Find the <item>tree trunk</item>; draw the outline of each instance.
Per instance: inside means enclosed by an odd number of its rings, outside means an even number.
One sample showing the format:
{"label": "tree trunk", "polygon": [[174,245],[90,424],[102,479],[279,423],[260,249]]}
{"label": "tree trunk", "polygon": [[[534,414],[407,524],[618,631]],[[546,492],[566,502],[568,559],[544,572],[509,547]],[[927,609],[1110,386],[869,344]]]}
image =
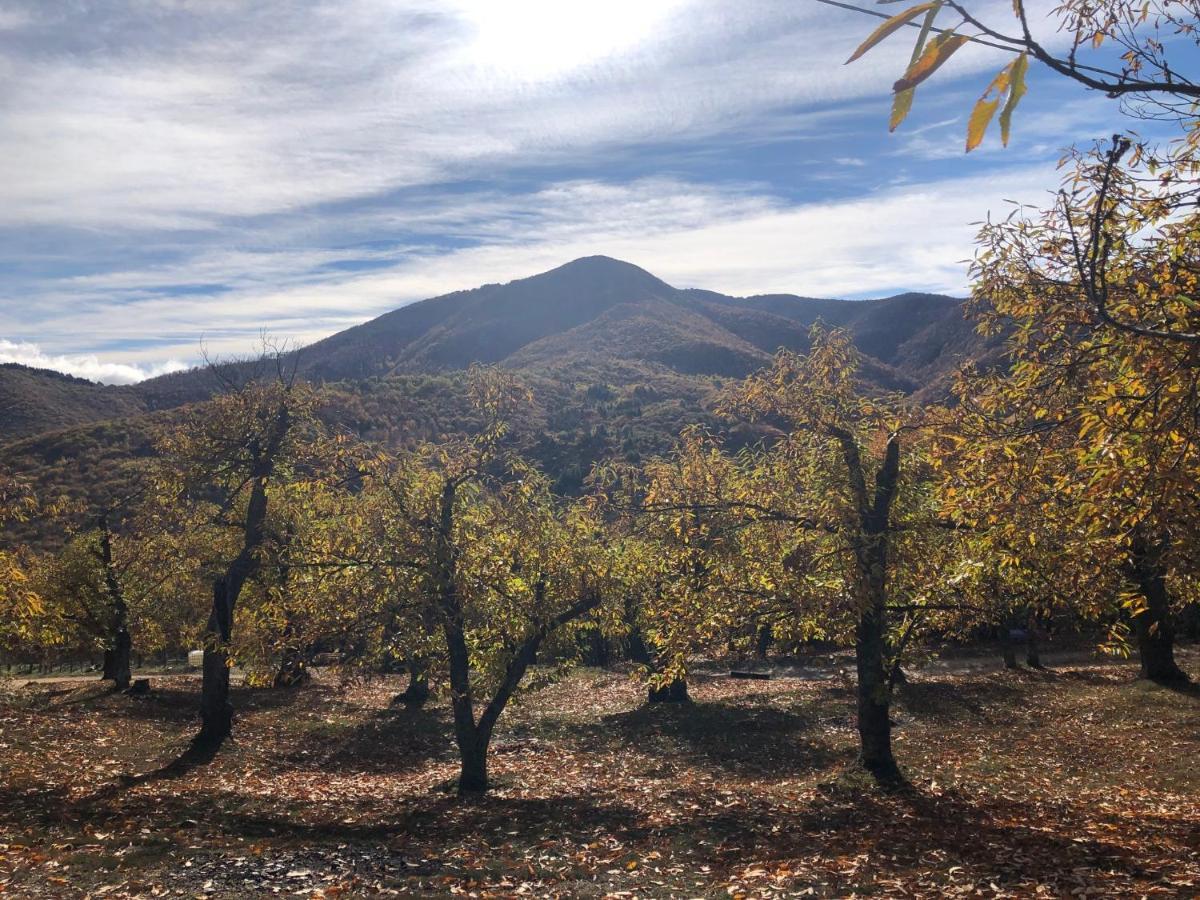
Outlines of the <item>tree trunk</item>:
{"label": "tree trunk", "polygon": [[768,657],[768,652],[773,640],[773,631],[770,624],[764,624],[759,627],[756,640],[755,653],[756,658],[760,661],[765,661]]}
{"label": "tree trunk", "polygon": [[[131,664],[132,648],[132,641],[128,628],[120,627],[114,635],[114,645],[112,649],[112,675],[115,690],[120,691],[128,690],[132,682]],[[106,663],[108,662],[106,653]]]}
{"label": "tree trunk", "polygon": [[1029,667],[1035,669],[1042,669],[1043,666],[1040,659],[1039,638],[1039,634],[1038,625],[1033,615],[1030,615],[1026,631],[1027,635],[1026,640],[1026,662]]}
{"label": "tree trunk", "polygon": [[1171,619],[1171,605],[1161,558],[1162,547],[1154,545],[1139,531],[1133,536],[1127,573],[1145,599],[1145,609],[1133,617],[1133,624],[1139,650],[1142,677],[1161,683],[1175,683],[1189,681],[1188,676],[1177,664],[1174,657],[1174,632]]}
{"label": "tree trunk", "polygon": [[235,608],[243,587],[259,567],[258,553],[265,541],[268,506],[268,483],[275,471],[275,460],[290,425],[290,411],[284,405],[278,411],[274,429],[264,449],[257,441],[252,443],[251,489],[243,525],[241,550],[228,566],[224,576],[214,580],[212,609],[206,630],[201,695],[201,729],[192,742],[197,746],[215,750],[231,734],[233,713],[230,698],[230,648]]}
{"label": "tree trunk", "polygon": [[128,606],[125,599],[113,553],[111,532],[107,513],[102,513],[99,520],[100,536],[100,553],[109,605],[113,631],[110,637],[110,647],[105,651],[104,678],[113,680],[115,690],[127,690],[131,683],[131,669],[132,641],[129,628]]}
{"label": "tree trunk", "polygon": [[893,783],[903,781],[892,751],[890,709],[891,694],[886,663],[886,615],[890,512],[899,484],[899,438],[894,433],[888,440],[883,461],[876,475],[874,496],[869,495],[858,445],[852,433],[835,428],[831,433],[840,443],[859,517],[860,529],[852,542],[855,559],[856,591],[859,603],[859,617],[856,627],[857,707],[861,765],[880,782]]}
{"label": "tree trunk", "polygon": [[647,699],[649,703],[686,703],[690,701],[688,693],[686,679],[678,678],[658,687],[649,686]]}
{"label": "tree trunk", "polygon": [[[659,687],[651,685],[647,689],[647,702],[652,704],[659,703],[685,703],[689,701],[686,678],[677,678],[672,681]],[[636,625],[631,628],[629,635],[629,652],[633,661],[647,668],[653,675],[661,671],[657,664],[651,649],[642,636]]]}
{"label": "tree trunk", "polygon": [[217,578],[213,584],[213,605],[206,631],[202,671],[201,702],[200,706],[201,730],[192,741],[196,747],[217,748],[231,734],[233,713],[230,697],[230,671],[228,646],[231,632],[232,616],[225,579]]}
{"label": "tree trunk", "polygon": [[472,741],[460,746],[460,754],[461,762],[458,794],[479,794],[486,793],[489,787],[489,782],[487,768],[487,754],[488,748],[486,742]]}
{"label": "tree trunk", "polygon": [[890,697],[884,661],[884,625],[881,608],[871,608],[861,613],[856,630],[856,660],[858,679],[858,728],[860,736],[860,761],[863,767],[881,781],[899,781],[900,774],[892,752],[891,740]]}
{"label": "tree trunk", "polygon": [[296,687],[311,680],[311,675],[305,662],[304,654],[298,649],[288,648],[284,652],[280,665],[272,681],[272,686],[276,688],[287,688]]}
{"label": "tree trunk", "polygon": [[420,708],[428,701],[430,694],[427,666],[422,662],[415,661],[409,664],[409,683],[405,691],[394,698],[393,704],[401,704],[407,707]]}
{"label": "tree trunk", "polygon": [[1013,639],[1012,629],[1008,623],[1001,627],[1002,637],[1002,652],[1005,669],[1017,669],[1018,667],[1016,652]]}

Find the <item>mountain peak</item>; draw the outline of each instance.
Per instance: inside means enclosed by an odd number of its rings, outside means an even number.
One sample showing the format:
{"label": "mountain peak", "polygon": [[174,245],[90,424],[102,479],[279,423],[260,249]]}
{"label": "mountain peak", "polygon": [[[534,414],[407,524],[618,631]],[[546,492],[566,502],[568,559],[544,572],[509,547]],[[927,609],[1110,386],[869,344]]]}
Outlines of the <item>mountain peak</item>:
{"label": "mountain peak", "polygon": [[629,262],[602,255],[593,255],[578,258],[552,269],[521,281],[530,282],[543,280],[560,284],[568,282],[573,282],[591,289],[609,287],[624,289],[638,288],[647,289],[656,294],[674,291],[672,287],[646,270]]}

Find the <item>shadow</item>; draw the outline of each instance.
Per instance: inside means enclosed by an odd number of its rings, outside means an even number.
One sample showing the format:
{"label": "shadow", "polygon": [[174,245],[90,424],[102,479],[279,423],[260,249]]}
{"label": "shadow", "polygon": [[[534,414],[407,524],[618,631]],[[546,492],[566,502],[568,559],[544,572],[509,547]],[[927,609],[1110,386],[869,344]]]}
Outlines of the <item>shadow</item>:
{"label": "shadow", "polygon": [[1066,669],[1057,673],[1059,678],[1080,683],[1101,686],[1117,686],[1130,684],[1138,679],[1131,679],[1127,671],[1108,673],[1091,669]]}
{"label": "shadow", "polygon": [[[642,824],[642,814],[635,808],[619,803],[603,803],[582,795],[566,795],[543,798],[509,798],[492,793],[462,799],[451,794],[426,795],[402,811],[379,814],[377,808],[358,810],[340,806],[330,818],[304,821],[291,814],[270,815],[259,812],[236,812],[227,816],[223,826],[242,836],[283,838],[304,843],[359,841],[378,843],[397,837],[420,838],[434,853],[440,847],[488,833],[500,834],[532,844],[545,842],[586,843],[604,829],[630,840],[650,839],[652,828]],[[370,814],[370,823],[347,822],[356,812]]]}
{"label": "shadow", "polygon": [[1180,695],[1190,697],[1194,699],[1200,699],[1200,684],[1187,678],[1176,679],[1161,681],[1157,681],[1150,682],[1157,686]]}
{"label": "shadow", "polygon": [[605,716],[598,722],[568,728],[567,734],[591,747],[604,746],[615,749],[625,746],[654,747],[665,761],[681,757],[688,763],[726,770],[743,776],[769,779],[792,778],[801,773],[822,770],[852,758],[847,750],[835,748],[817,736],[826,731],[853,727],[849,709],[840,703],[831,716],[822,716],[822,709],[814,704],[799,711],[764,705],[730,704],[715,702],[692,702],[683,704],[646,704],[634,710]]}
{"label": "shadow", "polygon": [[[895,708],[914,717],[946,721],[959,721],[971,719],[984,723],[993,723],[996,716],[1007,720],[1003,707],[1019,702],[1025,693],[1020,684],[1008,683],[1000,677],[986,677],[978,680],[957,679],[953,682],[922,680],[909,681],[897,690]],[[1010,671],[1005,674],[1023,683],[1031,680],[1044,681],[1053,679],[1055,674],[1043,671]]]}
{"label": "shadow", "polygon": [[182,778],[195,769],[209,764],[215,759],[224,742],[207,742],[193,741],[177,758],[155,770],[136,776],[118,776],[117,785],[126,788],[149,782]]}
{"label": "shadow", "polygon": [[348,727],[323,722],[317,724],[278,757],[282,762],[334,772],[395,773],[412,769],[431,761],[457,759],[449,711],[439,705],[420,707],[395,706],[377,710],[371,716]]}
{"label": "shadow", "polygon": [[1064,679],[1092,685],[1117,687],[1124,686],[1143,686],[1150,690],[1156,688],[1200,700],[1200,684],[1188,678],[1161,680],[1152,679],[1136,674],[1132,678],[1126,670],[1110,674],[1091,670],[1066,670],[1058,674]]}

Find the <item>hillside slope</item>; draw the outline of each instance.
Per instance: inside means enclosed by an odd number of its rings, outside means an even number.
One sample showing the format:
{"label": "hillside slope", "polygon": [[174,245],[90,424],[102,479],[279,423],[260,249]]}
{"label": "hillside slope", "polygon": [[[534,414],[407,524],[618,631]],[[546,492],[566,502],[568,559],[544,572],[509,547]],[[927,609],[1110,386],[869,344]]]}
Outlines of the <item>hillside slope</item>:
{"label": "hillside slope", "polygon": [[[587,370],[627,383],[629,369],[696,376],[741,377],[763,365],[778,348],[804,350],[811,325],[818,320],[849,329],[860,349],[870,357],[864,374],[881,388],[930,394],[962,360],[979,355],[987,348],[962,315],[959,300],[925,293],[854,302],[787,295],[763,295],[740,298],[698,289],[677,289],[633,264],[598,256],[579,259],[533,277],[456,292],[405,306],[296,351],[298,368],[305,376],[320,382],[349,382],[395,374],[429,374],[461,370],[478,361],[547,373]],[[217,383],[205,369],[173,374],[126,387],[106,387],[54,373],[3,365],[0,369],[0,444],[49,431],[173,408],[211,396]]]}

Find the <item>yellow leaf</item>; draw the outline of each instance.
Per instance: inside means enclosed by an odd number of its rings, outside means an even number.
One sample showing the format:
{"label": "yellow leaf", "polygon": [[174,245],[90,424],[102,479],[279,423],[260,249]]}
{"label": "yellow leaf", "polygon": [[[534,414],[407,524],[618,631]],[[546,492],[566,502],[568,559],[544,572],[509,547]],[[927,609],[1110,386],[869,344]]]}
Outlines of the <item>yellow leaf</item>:
{"label": "yellow leaf", "polygon": [[999,104],[999,98],[988,100],[984,96],[976,104],[970,116],[968,124],[966,146],[966,152],[970,152],[981,143],[987,128]]}
{"label": "yellow leaf", "polygon": [[889,122],[889,131],[894,131],[904,120],[911,109],[915,92],[911,89],[899,92],[894,95],[891,116]]}
{"label": "yellow leaf", "polygon": [[966,146],[966,153],[975,149],[981,142],[1001,99],[1009,87],[1015,61],[1004,67],[993,79],[975,106],[969,118]]}
{"label": "yellow leaf", "polygon": [[936,0],[932,0],[912,7],[884,21],[854,52],[844,64],[848,64],[855,61],[876,45],[922,13],[934,10],[942,4]]}
{"label": "yellow leaf", "polygon": [[950,58],[970,38],[944,31],[931,43],[921,56],[893,86],[895,92],[911,89],[928,78]]}

